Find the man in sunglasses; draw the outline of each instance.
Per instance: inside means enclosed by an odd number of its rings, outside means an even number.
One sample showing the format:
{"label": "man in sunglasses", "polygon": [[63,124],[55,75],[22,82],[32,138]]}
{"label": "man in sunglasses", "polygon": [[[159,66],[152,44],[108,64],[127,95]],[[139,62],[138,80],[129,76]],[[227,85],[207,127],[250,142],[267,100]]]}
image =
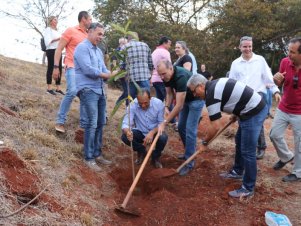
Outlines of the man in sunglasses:
{"label": "man in sunglasses", "polygon": [[[294,161],[294,165],[291,173],[281,179],[285,182],[301,181],[301,80],[300,82],[301,74],[301,37],[290,39],[288,47],[289,52],[288,57],[281,60],[279,72],[274,75],[274,80],[276,84],[283,87],[283,96],[277,109],[270,133],[270,137],[280,159],[273,167],[275,170],[279,170],[285,166],[289,162]],[[284,138],[285,131],[289,124],[292,126],[294,137],[295,153],[291,152]]]}

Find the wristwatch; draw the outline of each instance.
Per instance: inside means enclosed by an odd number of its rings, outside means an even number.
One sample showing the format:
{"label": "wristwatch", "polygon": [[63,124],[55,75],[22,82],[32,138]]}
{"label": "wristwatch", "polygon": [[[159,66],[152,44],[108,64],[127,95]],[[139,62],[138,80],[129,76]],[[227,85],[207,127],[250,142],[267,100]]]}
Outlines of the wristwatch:
{"label": "wristwatch", "polygon": [[59,65],[54,65],[53,67],[54,69],[58,69],[59,67]]}
{"label": "wristwatch", "polygon": [[206,146],[208,145],[208,142],[203,140],[202,143],[205,147]]}

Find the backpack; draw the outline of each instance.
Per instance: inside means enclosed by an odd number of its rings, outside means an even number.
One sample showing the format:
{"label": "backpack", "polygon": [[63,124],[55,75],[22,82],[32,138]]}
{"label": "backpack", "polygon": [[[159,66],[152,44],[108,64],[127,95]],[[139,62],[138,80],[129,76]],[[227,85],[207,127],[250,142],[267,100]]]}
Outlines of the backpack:
{"label": "backpack", "polygon": [[43,36],[40,41],[41,49],[41,50],[45,52],[46,51],[46,47],[45,42]]}

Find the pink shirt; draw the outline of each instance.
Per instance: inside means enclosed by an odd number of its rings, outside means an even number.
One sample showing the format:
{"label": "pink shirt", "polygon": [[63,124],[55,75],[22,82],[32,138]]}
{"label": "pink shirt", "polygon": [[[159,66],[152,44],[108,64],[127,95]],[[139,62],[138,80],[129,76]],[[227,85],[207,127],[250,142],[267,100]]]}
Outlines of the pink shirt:
{"label": "pink shirt", "polygon": [[157,69],[157,64],[158,66],[159,61],[164,60],[169,60],[171,63],[171,59],[170,54],[168,50],[161,46],[159,46],[153,51],[152,55],[152,59],[154,67],[153,73],[152,74],[151,81],[152,83],[157,82],[163,82],[156,69]]}
{"label": "pink shirt", "polygon": [[[280,66],[280,70],[279,70],[281,73],[286,72],[284,76],[285,78],[283,86],[283,95],[280,103],[278,107],[280,110],[287,113],[301,115],[301,70],[297,71],[291,60],[287,57],[282,60]],[[298,88],[296,89],[293,88],[293,78],[296,74],[299,78],[298,84]]]}
{"label": "pink shirt", "polygon": [[87,32],[79,27],[79,25],[76,25],[78,26],[68,28],[62,35],[61,38],[63,38],[66,42],[67,40],[66,51],[66,56],[64,62],[65,66],[74,68],[74,61],[73,59],[74,51],[77,45],[85,39],[87,38]]}

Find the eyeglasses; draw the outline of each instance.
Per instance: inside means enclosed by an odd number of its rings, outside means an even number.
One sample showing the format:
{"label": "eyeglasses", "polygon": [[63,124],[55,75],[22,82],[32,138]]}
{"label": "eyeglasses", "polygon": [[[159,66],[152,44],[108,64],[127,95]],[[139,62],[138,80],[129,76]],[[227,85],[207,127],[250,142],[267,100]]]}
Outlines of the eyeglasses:
{"label": "eyeglasses", "polygon": [[298,82],[299,78],[297,74],[293,76],[293,87],[294,89],[298,89]]}
{"label": "eyeglasses", "polygon": [[242,38],[241,36],[240,43],[243,41],[252,41],[252,37],[248,36],[243,36]]}

